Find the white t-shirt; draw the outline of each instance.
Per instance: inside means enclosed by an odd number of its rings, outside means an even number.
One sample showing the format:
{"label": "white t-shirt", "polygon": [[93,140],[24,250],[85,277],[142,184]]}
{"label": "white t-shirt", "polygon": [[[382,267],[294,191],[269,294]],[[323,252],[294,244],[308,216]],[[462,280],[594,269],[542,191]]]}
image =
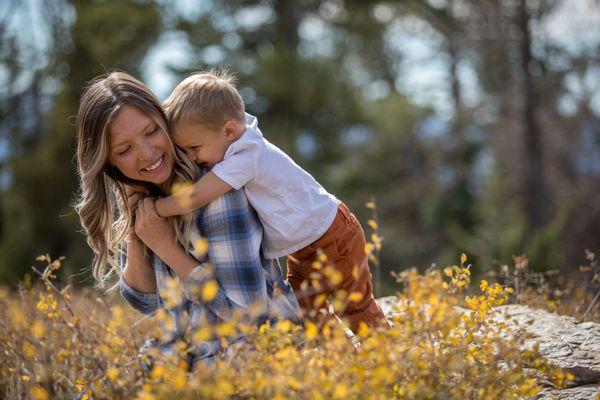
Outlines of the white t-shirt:
{"label": "white t-shirt", "polygon": [[340,202],[336,197],[326,191],[313,177],[294,162],[288,155],[265,139],[259,129],[257,118],[246,113],[246,128],[240,138],[229,146],[222,161],[213,167],[212,172],[236,190],[244,187],[247,198],[255,209],[264,228],[263,249],[266,258],[275,258],[290,254],[307,246],[322,236],[333,222]]}

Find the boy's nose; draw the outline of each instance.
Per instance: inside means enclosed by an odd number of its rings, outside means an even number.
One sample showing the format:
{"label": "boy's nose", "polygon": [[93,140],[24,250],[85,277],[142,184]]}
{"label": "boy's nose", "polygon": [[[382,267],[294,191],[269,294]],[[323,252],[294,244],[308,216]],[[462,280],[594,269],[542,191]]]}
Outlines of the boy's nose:
{"label": "boy's nose", "polygon": [[198,163],[198,158],[196,157],[196,153],[192,151],[188,151],[190,152],[187,152],[188,156],[195,162]]}

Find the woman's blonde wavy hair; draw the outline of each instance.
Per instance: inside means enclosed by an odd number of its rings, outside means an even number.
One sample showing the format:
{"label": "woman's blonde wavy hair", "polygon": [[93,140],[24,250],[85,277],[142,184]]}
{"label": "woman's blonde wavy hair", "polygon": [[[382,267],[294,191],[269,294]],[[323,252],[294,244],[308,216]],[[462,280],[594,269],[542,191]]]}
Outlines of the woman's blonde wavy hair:
{"label": "woman's blonde wavy hair", "polygon": [[[80,191],[76,200],[75,208],[87,236],[87,241],[94,252],[92,271],[98,287],[104,287],[111,277],[116,274],[121,278],[123,266],[119,264],[120,245],[124,242],[128,228],[132,221],[130,206],[121,211],[117,206],[117,193],[126,200],[125,185],[132,185],[153,196],[168,194],[173,184],[196,181],[197,175],[197,166],[180,149],[173,145],[174,153],[174,168],[172,176],[163,184],[158,186],[150,183],[133,180],[127,177],[117,168],[108,164],[110,127],[112,122],[124,106],[134,106],[149,116],[157,119],[162,128],[169,132],[166,116],[159,101],[145,85],[125,72],[112,72],[98,77],[91,81],[82,94],[78,111],[76,132],[77,150],[76,154],[80,186]],[[187,249],[189,243],[189,232],[191,224],[191,214],[175,219],[177,240]]]}

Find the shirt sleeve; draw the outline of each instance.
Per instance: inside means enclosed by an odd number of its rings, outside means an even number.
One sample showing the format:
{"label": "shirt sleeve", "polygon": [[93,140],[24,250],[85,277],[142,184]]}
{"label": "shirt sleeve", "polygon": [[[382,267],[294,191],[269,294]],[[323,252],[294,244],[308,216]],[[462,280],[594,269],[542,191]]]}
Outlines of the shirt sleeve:
{"label": "shirt sleeve", "polygon": [[[159,299],[157,293],[146,293],[138,291],[126,283],[121,275],[119,282],[119,290],[122,296],[129,305],[143,314],[149,315],[153,315],[158,307]],[[126,244],[122,244],[120,247],[119,263],[122,270],[126,267],[127,260],[127,256],[126,254],[127,248]]]}
{"label": "shirt sleeve", "polygon": [[148,315],[154,315],[158,307],[158,295],[155,293],[145,293],[137,291],[127,284],[123,278],[121,278],[119,284],[119,289],[122,296],[129,305],[143,314]]}
{"label": "shirt sleeve", "polygon": [[232,144],[228,150],[232,152],[226,155],[224,159],[213,167],[212,172],[234,189],[238,190],[248,183],[256,174],[256,170],[260,154],[260,148],[258,143],[240,140]]}
{"label": "shirt sleeve", "polygon": [[[210,310],[219,317],[226,320],[231,319],[233,314],[238,313],[249,316],[251,306],[256,306],[256,310],[266,311],[268,301],[266,275],[262,265],[260,248],[262,240],[262,229],[255,212],[251,209],[243,191],[235,190],[229,192],[207,205],[197,222],[200,226],[200,230],[208,242],[208,262],[199,265],[190,274],[184,284],[184,293],[190,301],[207,305]],[[213,281],[208,289],[206,283]]]}

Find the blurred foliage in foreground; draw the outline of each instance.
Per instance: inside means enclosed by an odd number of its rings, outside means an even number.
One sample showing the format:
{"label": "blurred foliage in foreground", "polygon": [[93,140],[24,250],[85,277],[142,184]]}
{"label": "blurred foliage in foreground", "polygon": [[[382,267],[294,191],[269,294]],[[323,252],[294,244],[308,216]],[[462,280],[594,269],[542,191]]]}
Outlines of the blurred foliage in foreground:
{"label": "blurred foliage in foreground", "polygon": [[89,265],[91,258],[70,203],[76,190],[72,145],[73,121],[81,89],[87,81],[111,68],[121,68],[144,80],[152,80],[144,72],[157,67],[158,59],[173,78],[172,87],[191,70],[227,65],[239,76],[239,88],[250,112],[258,116],[265,134],[366,220],[359,206],[374,196],[379,204],[381,234],[389,244],[381,252],[382,293],[394,291],[389,272],[403,265],[449,264],[456,253],[467,251],[482,271],[510,261],[512,254],[528,254],[533,270],[559,267],[565,271],[583,261],[583,250],[600,251],[600,120],[599,115],[600,51],[597,1],[539,0],[416,0],[395,2],[367,0],[243,0],[182,2],[171,0],[40,1],[2,1],[0,23],[0,281],[17,283],[27,270],[31,255],[40,252],[67,257],[65,268],[73,275]]}
{"label": "blurred foliage in foreground", "polygon": [[[304,330],[286,321],[258,327],[231,323],[203,326],[186,336],[187,343],[217,336],[224,343],[242,332],[248,339],[244,344],[234,344],[211,364],[201,364],[190,374],[181,360],[188,344],[181,342],[181,354],[169,357],[150,352],[157,359],[151,372],[142,369],[136,355],[146,336],[161,337],[157,321],[165,317],[161,312],[153,319],[144,318],[119,304],[116,298],[105,300],[103,294],[87,289],[74,292],[70,287],[58,288],[54,279],[61,261],[40,256],[47,268],[37,271],[41,282],[24,281],[17,292],[0,290],[0,383],[6,398],[21,399],[71,398],[80,393],[82,399],[127,398],[137,399],[192,398],[221,399],[225,398],[388,399],[519,399],[536,398],[542,379],[559,387],[568,384],[573,377],[554,368],[539,356],[537,347],[522,351],[518,349],[526,337],[509,338],[509,327],[494,320],[495,307],[514,300],[560,310],[569,310],[581,318],[584,304],[591,306],[589,292],[574,292],[558,295],[538,279],[536,285],[523,277],[534,277],[521,258],[516,265],[499,272],[503,279],[521,280],[519,292],[492,281],[482,281],[478,289],[470,289],[471,268],[463,254],[460,265],[449,266],[442,271],[432,268],[421,274],[412,268],[396,275],[401,287],[390,329],[370,330],[363,326],[355,337],[349,338],[339,322],[330,320],[321,330],[308,321]],[[589,282],[598,286],[598,266],[592,256],[586,273],[596,274]],[[600,307],[596,305],[586,311],[586,318],[600,322]]]}

